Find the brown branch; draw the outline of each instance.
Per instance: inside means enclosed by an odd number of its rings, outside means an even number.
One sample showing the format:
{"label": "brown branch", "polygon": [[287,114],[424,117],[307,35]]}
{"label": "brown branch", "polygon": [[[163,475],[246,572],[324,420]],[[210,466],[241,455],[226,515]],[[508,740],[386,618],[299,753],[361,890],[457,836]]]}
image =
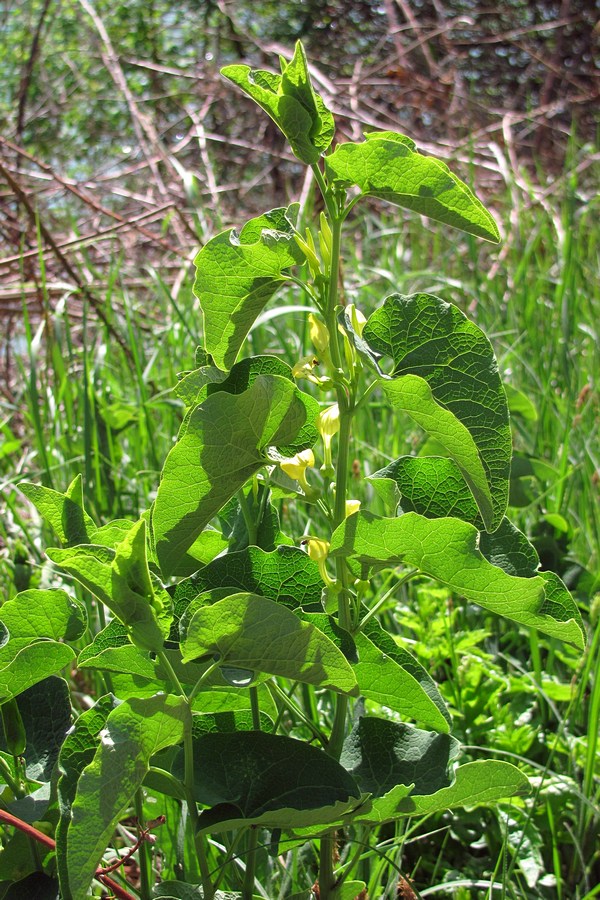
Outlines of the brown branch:
{"label": "brown branch", "polygon": [[[124,219],[120,223],[97,231],[91,234],[71,239],[60,243],[54,242],[54,249],[58,251],[77,249],[88,244],[90,242],[96,241],[108,235],[114,234],[134,225],[139,221],[158,216],[173,206],[173,202],[169,202],[157,208],[144,213],[132,219]],[[0,266],[6,266],[24,259],[27,259],[38,255],[38,249],[33,249],[13,256],[0,259]]]}
{"label": "brown branch", "polygon": [[26,104],[35,64],[38,55],[41,33],[46,15],[53,0],[45,0],[33,36],[29,55],[23,68],[19,86],[17,105],[17,110],[16,133],[19,140],[23,132]]}
{"label": "brown branch", "polygon": [[0,135],[0,144],[9,148],[14,152],[31,162],[45,172],[55,181],[94,210],[112,218],[119,222],[130,225],[137,231],[169,251],[185,258],[186,254],[179,248],[174,247],[165,240],[138,224],[136,219],[129,221],[118,213],[99,203],[96,199],[56,173],[49,165],[34,156],[23,148]]}
{"label": "brown branch", "polygon": [[[55,841],[51,838],[31,825],[3,810],[0,810],[0,821],[11,826],[16,828],[29,837],[49,849],[55,851],[56,847]],[[95,872],[95,878],[112,891],[115,896],[121,900],[137,900],[134,896],[105,874],[100,867]]]}
{"label": "brown branch", "polygon": [[93,294],[57,244],[52,235],[37,214],[27,195],[18,182],[0,161],[0,173],[5,179],[17,198],[24,207],[34,229],[39,227],[40,233],[44,241],[57,258],[65,271],[75,283],[82,294],[88,301],[109,332],[120,346],[130,363],[133,363],[133,354],[123,338],[114,327],[107,317],[100,302]]}

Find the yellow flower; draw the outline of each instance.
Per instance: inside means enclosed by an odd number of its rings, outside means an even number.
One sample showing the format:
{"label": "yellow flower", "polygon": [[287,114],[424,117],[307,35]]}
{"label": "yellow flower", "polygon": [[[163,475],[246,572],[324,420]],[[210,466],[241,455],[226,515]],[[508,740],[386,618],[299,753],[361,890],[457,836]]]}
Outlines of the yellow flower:
{"label": "yellow flower", "polygon": [[318,353],[322,355],[328,350],[329,344],[329,332],[323,321],[311,312],[308,317],[310,327],[309,332],[310,338]]}
{"label": "yellow flower", "polygon": [[313,374],[313,369],[318,365],[318,361],[311,353],[311,355],[303,357],[292,367],[292,376],[297,379],[305,377],[312,381],[316,381],[317,380]]}
{"label": "yellow flower", "polygon": [[348,517],[359,511],[361,505],[361,501],[356,499],[346,500],[345,509],[345,516]]}
{"label": "yellow flower", "polygon": [[283,472],[291,478],[298,481],[305,490],[310,488],[306,480],[306,468],[314,466],[315,462],[314,454],[311,449],[307,449],[298,453],[294,456],[280,461],[279,465]]}
{"label": "yellow flower", "polygon": [[326,562],[329,552],[329,542],[323,539],[311,537],[301,542],[306,547],[309,557],[318,564],[319,572],[326,585],[332,587],[335,583],[329,575],[326,568]]}
{"label": "yellow flower", "polygon": [[340,425],[339,405],[336,403],[321,412],[317,420],[317,426],[323,439],[324,451],[324,461],[320,471],[330,475],[333,469],[331,444],[333,436],[339,431]]}

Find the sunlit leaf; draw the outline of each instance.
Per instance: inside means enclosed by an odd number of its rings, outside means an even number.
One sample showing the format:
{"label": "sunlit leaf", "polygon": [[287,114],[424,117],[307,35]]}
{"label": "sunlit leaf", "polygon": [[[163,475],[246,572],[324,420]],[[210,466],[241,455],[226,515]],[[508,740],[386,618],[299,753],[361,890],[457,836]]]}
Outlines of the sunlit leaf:
{"label": "sunlit leaf", "polygon": [[474,526],[454,518],[429,519],[411,512],[394,519],[376,517],[368,513],[360,512],[348,518],[335,532],[331,542],[330,555],[334,557],[340,554],[353,556],[366,566],[386,564],[414,566],[424,574],[435,579],[457,594],[501,615],[582,648],[585,640],[583,624],[575,602],[568,593],[558,591],[555,579],[548,579],[548,574],[525,577],[512,576],[488,561],[478,548],[478,532]]}
{"label": "sunlit leaf", "polygon": [[432,157],[426,157],[416,151],[412,140],[389,132],[377,132],[365,135],[367,141],[360,143],[346,143],[338,145],[333,153],[326,158],[326,170],[330,179],[346,185],[357,185],[365,196],[372,196],[411,210],[490,241],[498,242],[500,238],[497,226],[493,218],[468,187],[450,171],[446,164]]}

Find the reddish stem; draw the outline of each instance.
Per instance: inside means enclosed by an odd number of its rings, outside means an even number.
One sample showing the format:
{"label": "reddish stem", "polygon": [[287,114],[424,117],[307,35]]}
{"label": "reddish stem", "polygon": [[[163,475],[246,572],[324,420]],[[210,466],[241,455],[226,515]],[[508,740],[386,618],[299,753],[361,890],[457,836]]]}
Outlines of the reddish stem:
{"label": "reddish stem", "polygon": [[[31,825],[19,819],[6,811],[0,810],[0,821],[17,828],[29,837],[50,849],[55,850],[56,845],[54,840]],[[111,891],[118,900],[138,900],[134,896],[124,889],[117,883],[103,873],[101,868],[97,868],[95,878]]]}

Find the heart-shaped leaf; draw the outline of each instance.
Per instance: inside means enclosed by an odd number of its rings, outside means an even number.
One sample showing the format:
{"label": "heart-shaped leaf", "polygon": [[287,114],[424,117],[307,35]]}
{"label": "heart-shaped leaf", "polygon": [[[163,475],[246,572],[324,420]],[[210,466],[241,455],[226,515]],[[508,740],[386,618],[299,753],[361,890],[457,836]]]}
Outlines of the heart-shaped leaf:
{"label": "heart-shaped leaf", "polygon": [[340,761],[355,779],[363,792],[368,792],[374,798],[381,797],[398,785],[411,786],[415,793],[425,795],[432,794],[451,784],[450,764],[458,756],[459,744],[452,736],[422,730],[409,725],[369,716],[360,718],[345,741]]}
{"label": "heart-shaped leaf", "polygon": [[279,376],[261,375],[241,395],[217,392],[193,409],[184,433],[170,452],[165,463],[154,507],[152,521],[158,559],[164,576],[171,574],[185,553],[212,518],[255,472],[267,462],[266,449],[271,446],[284,446],[290,444],[306,424],[307,410],[298,390],[292,382]]}
{"label": "heart-shaped leaf", "polygon": [[202,735],[194,741],[194,776],[196,801],[211,807],[200,814],[200,829],[218,831],[253,824],[274,828],[289,828],[296,825],[326,824],[359,805],[361,796],[355,781],[341,765],[325,752],[296,739],[254,731],[237,733]]}
{"label": "heart-shaped leaf", "polygon": [[58,672],[75,658],[75,653],[63,640],[76,640],[86,628],[86,614],[82,605],[62,591],[32,589],[20,593],[15,598],[4,603],[0,611],[0,622],[6,634],[0,649],[0,703],[15,697],[38,682]]}
{"label": "heart-shaped leaf", "polygon": [[363,337],[374,350],[391,358],[394,364],[393,379],[381,381],[381,387],[392,406],[406,412],[447,450],[458,466],[476,501],[487,530],[492,531],[498,526],[506,510],[512,446],[507,404],[492,347],[486,336],[456,307],[432,295],[421,293],[408,296],[392,294],[369,319],[363,330]]}
{"label": "heart-shaped leaf", "polygon": [[262,70],[252,70],[246,65],[231,65],[222,69],[221,73],[239,87],[259,105],[273,120],[287,138],[294,153],[299,159],[309,165],[314,164],[330,145],[335,131],[334,119],[322,99],[314,90],[311,83],[305,52],[301,43],[297,41],[293,58],[288,64],[282,59],[282,75]]}

